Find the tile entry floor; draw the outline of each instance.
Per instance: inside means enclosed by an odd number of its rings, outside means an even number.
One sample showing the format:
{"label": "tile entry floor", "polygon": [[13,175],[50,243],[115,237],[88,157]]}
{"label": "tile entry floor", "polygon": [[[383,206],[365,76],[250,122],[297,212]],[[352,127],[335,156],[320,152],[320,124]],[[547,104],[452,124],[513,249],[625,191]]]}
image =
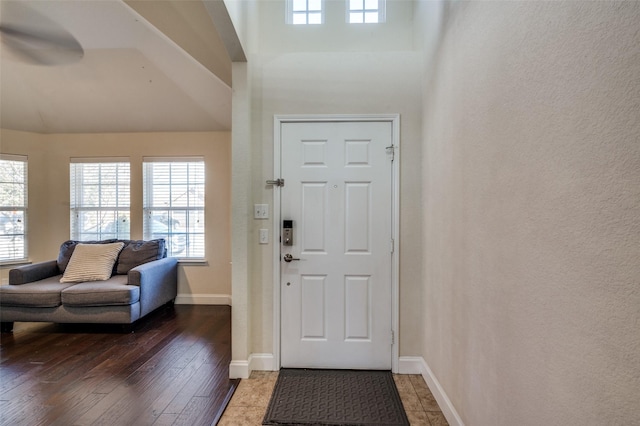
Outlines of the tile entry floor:
{"label": "tile entry floor", "polygon": [[[223,426],[260,426],[278,376],[278,372],[254,371],[249,379],[242,379],[218,425]],[[394,379],[411,426],[443,426],[448,424],[439,407],[421,375],[394,375]]]}

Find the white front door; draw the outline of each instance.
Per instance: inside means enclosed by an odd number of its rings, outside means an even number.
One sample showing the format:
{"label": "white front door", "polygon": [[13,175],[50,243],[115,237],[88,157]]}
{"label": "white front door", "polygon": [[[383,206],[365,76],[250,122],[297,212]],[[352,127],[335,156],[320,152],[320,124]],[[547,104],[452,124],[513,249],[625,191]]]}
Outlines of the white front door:
{"label": "white front door", "polygon": [[[286,245],[283,236],[280,247],[281,366],[296,368],[392,369],[392,177],[393,145],[392,124],[389,120],[365,122],[286,122],[281,124],[281,176],[286,181],[281,193],[281,221],[292,221],[292,245]],[[287,254],[295,259],[287,262]]]}

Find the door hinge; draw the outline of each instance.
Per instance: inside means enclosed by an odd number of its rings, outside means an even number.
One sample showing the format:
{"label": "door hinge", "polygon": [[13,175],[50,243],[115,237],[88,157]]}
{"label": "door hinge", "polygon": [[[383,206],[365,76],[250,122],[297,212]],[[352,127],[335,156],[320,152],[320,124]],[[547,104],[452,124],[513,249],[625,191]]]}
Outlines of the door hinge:
{"label": "door hinge", "polygon": [[391,152],[392,156],[392,160],[390,161],[394,161],[395,159],[395,145],[392,145],[385,147],[386,150]]}
{"label": "door hinge", "polygon": [[395,334],[393,330],[391,330],[391,345],[394,345],[395,343]]}
{"label": "door hinge", "polygon": [[395,243],[394,239],[391,239],[390,242],[390,252],[393,253],[394,253],[395,247]]}
{"label": "door hinge", "polygon": [[284,179],[280,178],[278,178],[274,180],[267,180],[266,183],[267,185],[271,185],[281,187],[283,187],[285,183]]}

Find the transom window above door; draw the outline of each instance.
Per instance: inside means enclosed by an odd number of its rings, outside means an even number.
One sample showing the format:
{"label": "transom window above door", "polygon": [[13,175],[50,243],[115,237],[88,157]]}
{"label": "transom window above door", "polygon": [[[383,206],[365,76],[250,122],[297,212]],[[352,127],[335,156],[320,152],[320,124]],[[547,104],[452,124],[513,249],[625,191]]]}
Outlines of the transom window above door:
{"label": "transom window above door", "polygon": [[287,23],[297,25],[313,25],[322,24],[324,21],[324,0],[287,0]]}
{"label": "transom window above door", "polygon": [[385,22],[385,0],[348,0],[347,22],[352,23],[380,23]]}

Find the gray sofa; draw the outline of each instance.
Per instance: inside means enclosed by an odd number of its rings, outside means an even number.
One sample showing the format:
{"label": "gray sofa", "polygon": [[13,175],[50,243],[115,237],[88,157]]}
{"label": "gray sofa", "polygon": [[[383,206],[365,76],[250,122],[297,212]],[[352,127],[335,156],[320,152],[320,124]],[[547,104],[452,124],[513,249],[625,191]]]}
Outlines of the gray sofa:
{"label": "gray sofa", "polygon": [[[62,244],[57,259],[14,268],[9,273],[9,285],[0,286],[0,318],[3,332],[12,331],[14,322],[97,323],[131,324],[164,304],[173,303],[177,294],[177,258],[166,257],[165,239],[144,241],[122,240],[87,241],[83,242],[70,240]],[[117,256],[110,278],[105,280],[73,283],[60,281],[78,244],[107,244],[121,241],[124,245]]]}

